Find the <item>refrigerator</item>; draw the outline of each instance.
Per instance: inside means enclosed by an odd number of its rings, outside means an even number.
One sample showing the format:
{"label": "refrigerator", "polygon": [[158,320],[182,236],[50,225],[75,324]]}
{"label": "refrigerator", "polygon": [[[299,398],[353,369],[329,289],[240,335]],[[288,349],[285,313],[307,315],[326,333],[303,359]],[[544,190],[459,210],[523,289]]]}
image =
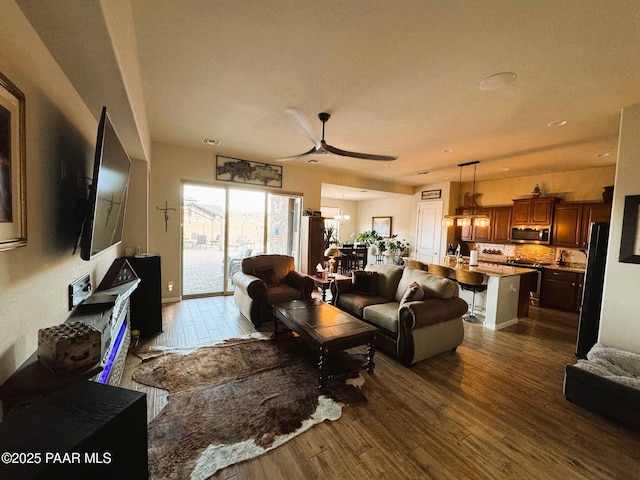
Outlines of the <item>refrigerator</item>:
{"label": "refrigerator", "polygon": [[588,352],[597,341],[598,337],[600,318],[607,248],[609,233],[609,223],[595,222],[590,224],[590,230],[585,277],[579,319],[576,354],[580,358],[585,358]]}

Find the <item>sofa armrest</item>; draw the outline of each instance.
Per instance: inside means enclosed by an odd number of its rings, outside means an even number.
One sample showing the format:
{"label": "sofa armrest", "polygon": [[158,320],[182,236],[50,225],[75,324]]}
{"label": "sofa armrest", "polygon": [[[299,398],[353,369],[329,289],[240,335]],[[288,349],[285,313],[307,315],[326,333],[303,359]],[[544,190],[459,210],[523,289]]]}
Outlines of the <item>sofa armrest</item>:
{"label": "sofa armrest", "polygon": [[334,279],[330,284],[330,290],[332,295],[332,299],[331,303],[334,305],[337,305],[337,301],[340,294],[348,293],[352,293],[352,287],[353,283],[351,278],[347,279]]}
{"label": "sofa armrest", "polygon": [[412,330],[450,320],[463,315],[467,312],[468,304],[460,298],[456,297],[447,299],[429,299],[404,303],[399,309],[398,315],[401,326]]}
{"label": "sofa armrest", "polygon": [[267,288],[265,282],[256,276],[240,272],[236,272],[233,277],[233,281],[235,288],[246,292],[249,297],[253,299],[257,299],[266,294]]}
{"label": "sofa armrest", "polygon": [[291,270],[283,280],[288,285],[296,289],[301,292],[303,299],[310,299],[313,290],[315,285],[313,280],[309,276],[293,270]]}

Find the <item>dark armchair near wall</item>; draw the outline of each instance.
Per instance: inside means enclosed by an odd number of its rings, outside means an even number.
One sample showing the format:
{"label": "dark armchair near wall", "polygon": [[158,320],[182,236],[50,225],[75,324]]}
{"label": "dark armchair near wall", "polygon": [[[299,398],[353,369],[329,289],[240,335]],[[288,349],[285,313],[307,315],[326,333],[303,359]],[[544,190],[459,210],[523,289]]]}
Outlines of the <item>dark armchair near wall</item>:
{"label": "dark armchair near wall", "polygon": [[286,255],[270,254],[264,254],[244,258],[242,262],[241,271],[234,274],[233,281],[235,286],[234,297],[235,302],[243,316],[250,320],[255,326],[259,326],[263,323],[273,321],[272,304],[292,300],[303,300],[310,299],[314,286],[314,281],[308,276],[299,272],[295,271],[294,258]]}

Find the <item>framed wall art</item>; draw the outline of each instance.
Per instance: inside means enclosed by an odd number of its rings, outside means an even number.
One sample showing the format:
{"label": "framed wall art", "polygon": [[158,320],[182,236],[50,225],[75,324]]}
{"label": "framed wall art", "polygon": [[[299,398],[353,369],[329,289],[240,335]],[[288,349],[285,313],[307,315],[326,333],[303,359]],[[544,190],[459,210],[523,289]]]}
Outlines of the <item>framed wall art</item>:
{"label": "framed wall art", "polygon": [[216,158],[216,169],[215,176],[216,180],[275,187],[282,188],[282,179],[283,167],[280,165],[270,164],[227,157],[218,155]]}
{"label": "framed wall art", "polygon": [[640,264],[640,195],[631,195],[625,197],[621,243],[619,261],[625,263],[633,263]]}
{"label": "framed wall art", "polygon": [[391,237],[391,221],[392,217],[372,217],[372,228],[376,233],[382,237],[386,238]]}
{"label": "framed wall art", "polygon": [[27,245],[26,210],[25,134],[25,98],[23,93],[6,77],[0,72],[0,250],[6,250]]}

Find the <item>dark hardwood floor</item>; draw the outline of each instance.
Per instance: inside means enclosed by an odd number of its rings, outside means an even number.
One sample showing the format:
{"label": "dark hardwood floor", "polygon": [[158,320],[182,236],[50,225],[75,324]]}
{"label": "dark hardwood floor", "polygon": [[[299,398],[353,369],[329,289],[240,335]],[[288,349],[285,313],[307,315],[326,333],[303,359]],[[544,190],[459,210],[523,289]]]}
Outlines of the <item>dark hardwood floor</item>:
{"label": "dark hardwood floor", "polygon": [[[376,354],[376,372],[372,375],[362,372],[365,379],[363,389],[369,400],[365,407],[344,407],[342,419],[334,422],[325,422],[261,457],[219,471],[213,479],[400,479],[640,479],[640,434],[566,401],[562,392],[565,363],[575,363],[574,349],[578,316],[532,307],[529,318],[498,332],[483,329],[481,325],[465,323],[465,340],[458,349],[426,360],[409,369],[383,354]],[[155,345],[191,346],[254,332],[252,325],[238,313],[231,297],[212,297],[185,301],[164,306],[164,332],[148,342]],[[121,386],[147,391],[149,420],[163,407],[165,393],[131,381],[131,372],[140,360],[130,354]]]}

